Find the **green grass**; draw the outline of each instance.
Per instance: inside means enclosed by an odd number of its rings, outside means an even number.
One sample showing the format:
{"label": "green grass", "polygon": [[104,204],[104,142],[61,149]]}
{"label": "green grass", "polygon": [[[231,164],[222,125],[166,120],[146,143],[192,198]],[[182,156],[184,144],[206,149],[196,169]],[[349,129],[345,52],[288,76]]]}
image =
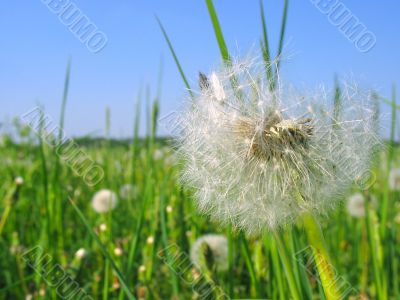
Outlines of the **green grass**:
{"label": "green grass", "polygon": [[[36,299],[61,299],[57,284],[49,285],[49,279],[56,280],[50,268],[60,267],[75,284],[94,299],[195,299],[199,288],[191,284],[195,270],[192,265],[182,273],[177,272],[177,252],[188,256],[192,245],[197,238],[206,233],[219,233],[228,237],[228,272],[218,272],[212,267],[205,272],[206,284],[220,287],[205,299],[214,299],[224,294],[233,299],[326,299],[316,267],[310,260],[313,254],[307,243],[316,236],[307,237],[301,224],[256,238],[248,238],[242,233],[223,227],[197,212],[190,189],[179,184],[180,164],[168,139],[157,138],[157,123],[161,93],[162,72],[161,70],[156,95],[152,98],[149,87],[139,92],[134,108],[133,138],[125,141],[94,139],[87,137],[76,139],[79,148],[100,165],[104,172],[104,179],[92,187],[69,166],[43,138],[39,138],[22,125],[16,122],[18,144],[5,134],[0,149],[1,160],[0,177],[0,299],[23,299],[30,294]],[[328,217],[321,218],[321,228],[326,241],[322,248],[328,250],[336,276],[340,283],[351,289],[349,295],[382,300],[399,298],[400,223],[394,219],[400,212],[400,192],[389,190],[388,177],[390,169],[400,165],[399,148],[395,146],[396,113],[399,108],[394,87],[391,100],[377,96],[376,100],[392,107],[391,134],[387,146],[375,158],[373,171],[378,179],[368,190],[362,192],[367,199],[376,198],[377,205],[368,204],[365,218],[352,218],[343,205]],[[284,2],[277,53],[272,55],[267,32],[268,11],[260,0],[261,49],[271,90],[276,89],[276,77],[279,71],[286,27],[289,0]],[[111,213],[97,214],[91,206],[91,199],[96,191],[105,187],[117,193],[124,184],[131,184],[136,191],[125,200],[120,197],[116,208]],[[205,0],[205,8],[208,12],[223,63],[231,64],[231,57],[213,1]],[[195,96],[165,28],[157,17],[158,23],[189,95]],[[59,130],[55,138],[61,140],[64,125],[71,66],[70,61],[67,67],[61,103]],[[35,259],[36,267],[32,267],[23,258],[24,252],[39,246],[50,259],[48,265]],[[147,137],[139,138],[140,108],[145,103]],[[334,102],[336,115],[340,117],[340,86],[336,85]],[[85,248],[86,256],[78,259],[75,254],[79,248]],[[18,187],[14,181],[17,176],[24,177],[24,183]],[[107,132],[112,125],[106,112]],[[122,256],[115,252],[116,247],[122,249]]]}
{"label": "green grass", "polygon": [[[104,181],[91,188],[60,159],[59,179],[56,183],[48,182],[46,178],[52,177],[57,159],[47,144],[36,145],[33,139],[23,144],[7,144],[1,148],[2,156],[8,159],[0,174],[2,179],[0,193],[2,200],[0,207],[1,225],[0,249],[2,254],[0,261],[0,299],[23,299],[26,293],[46,293],[41,299],[56,299],[57,295],[41,276],[19,259],[22,252],[39,245],[75,279],[77,283],[96,299],[104,299],[104,287],[107,286],[108,299],[122,299],[138,297],[138,292],[145,293],[147,299],[168,299],[176,294],[181,299],[189,299],[193,293],[191,287],[171,270],[155,253],[169,245],[175,244],[186,251],[197,237],[205,233],[226,233],[225,229],[196,212],[190,191],[182,190],[178,182],[179,165],[173,161],[173,150],[165,142],[155,139],[151,142],[139,138],[133,143],[83,143],[82,149],[102,164],[106,171]],[[367,294],[372,299],[392,299],[398,294],[398,262],[400,237],[397,233],[399,225],[393,221],[396,200],[400,193],[390,191],[390,213],[387,219],[387,232],[384,238],[380,237],[381,218],[378,210],[368,214],[366,218],[356,219],[349,216],[344,208],[340,208],[331,216],[322,220],[323,231],[337,272],[359,292]],[[274,239],[267,235],[263,238],[249,240],[236,232],[231,233],[232,253],[232,265],[230,274],[215,274],[222,289],[232,297],[241,298],[250,297],[284,299],[297,295],[295,299],[308,299],[308,292],[318,295],[319,286],[294,258],[294,254],[307,246],[305,234],[295,228],[280,232],[281,239]],[[132,183],[139,189],[132,199],[120,200],[110,215],[100,215],[94,212],[90,204],[93,195],[99,188],[110,188],[116,191],[125,183]],[[63,244],[56,243],[57,224],[50,222],[57,218],[46,203],[46,197],[59,201],[63,212],[62,216]],[[384,196],[386,171],[376,168],[378,180],[365,194],[374,194],[380,204]],[[80,248],[86,248],[87,256],[78,262],[73,254]],[[25,179],[24,184],[17,188],[14,183],[14,177],[19,175]],[[123,249],[123,256],[116,256],[113,251],[117,246]],[[98,226],[103,223],[107,224],[107,232],[100,232]],[[147,244],[148,236],[154,236],[154,244]],[[145,274],[139,271],[141,265],[147,266]],[[172,206],[172,213],[166,213],[166,206]],[[398,157],[398,149],[394,148],[393,157]],[[290,268],[289,277],[285,275],[285,268]],[[76,204],[76,208],[70,203],[69,198]],[[154,154],[162,150],[163,156]],[[56,189],[60,198],[55,198]],[[397,159],[392,163],[399,164]]]}

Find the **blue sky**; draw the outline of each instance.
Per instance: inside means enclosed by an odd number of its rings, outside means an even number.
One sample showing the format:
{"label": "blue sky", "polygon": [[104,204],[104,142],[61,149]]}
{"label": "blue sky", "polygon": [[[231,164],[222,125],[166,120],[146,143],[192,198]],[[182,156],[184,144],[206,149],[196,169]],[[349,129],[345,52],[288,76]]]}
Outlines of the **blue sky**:
{"label": "blue sky", "polygon": [[[48,114],[58,121],[65,71],[68,57],[72,57],[70,91],[66,114],[66,133],[71,136],[93,133],[100,135],[104,133],[105,107],[111,107],[111,132],[114,137],[125,137],[131,135],[133,123],[134,105],[139,89],[148,86],[153,97],[156,92],[160,61],[163,60],[163,74],[161,108],[161,116],[177,109],[185,96],[185,88],[154,17],[155,13],[161,19],[170,37],[187,76],[192,84],[196,85],[198,70],[207,72],[219,64],[219,52],[207,11],[205,1],[140,1],[130,0],[108,1],[80,0],[72,1],[107,37],[108,43],[99,53],[93,54],[76,38],[43,1],[3,0],[0,4],[0,34],[1,44],[0,69],[0,120],[6,120],[30,110],[38,103],[43,104]],[[395,0],[381,1],[342,1],[350,10],[376,37],[376,44],[368,53],[361,53],[309,0],[299,1],[290,1],[284,54],[291,59],[282,63],[282,76],[288,81],[312,87],[320,83],[331,85],[335,74],[342,78],[352,75],[365,86],[375,88],[385,96],[389,96],[392,84],[400,85],[400,34],[400,2]],[[228,47],[232,53],[242,55],[257,48],[261,34],[259,0],[233,1],[214,0]],[[283,1],[265,0],[264,4],[272,53],[276,52]]]}

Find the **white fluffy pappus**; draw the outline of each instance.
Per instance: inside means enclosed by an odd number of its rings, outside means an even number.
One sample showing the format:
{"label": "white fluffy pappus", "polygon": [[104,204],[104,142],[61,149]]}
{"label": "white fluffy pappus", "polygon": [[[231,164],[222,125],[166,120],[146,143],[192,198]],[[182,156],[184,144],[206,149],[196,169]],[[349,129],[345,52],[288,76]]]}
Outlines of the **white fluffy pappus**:
{"label": "white fluffy pappus", "polygon": [[389,175],[389,188],[394,191],[400,191],[400,168],[394,168],[396,169],[391,169]]}
{"label": "white fluffy pappus", "polygon": [[372,94],[346,84],[342,90],[340,106],[333,106],[334,93],[327,93],[323,87],[314,92],[301,93],[292,88],[283,88],[278,80],[276,91],[270,92],[263,65],[255,61],[234,63],[210,74],[207,78],[202,75],[201,89],[178,117],[177,123],[180,127],[180,134],[177,138],[178,152],[185,163],[182,175],[183,183],[193,188],[199,209],[213,218],[241,229],[250,234],[257,234],[265,230],[288,224],[305,212],[324,214],[334,207],[354,181],[364,180],[367,175],[371,156],[379,143],[376,133],[376,117],[372,108]]}
{"label": "white fluffy pappus", "polygon": [[211,251],[215,266],[218,271],[228,271],[228,243],[226,237],[222,235],[214,234],[207,234],[198,238],[192,246],[190,252],[190,257],[192,262],[196,267],[200,268],[201,264],[201,256],[205,254],[201,252],[203,248],[202,246],[205,242]]}
{"label": "white fluffy pappus", "polygon": [[120,187],[120,191],[119,194],[122,199],[133,199],[137,197],[139,193],[137,186],[128,183],[123,185]]}
{"label": "white fluffy pappus", "polygon": [[354,217],[359,218],[364,217],[366,208],[364,196],[360,193],[356,193],[354,194],[348,198],[347,203],[347,209],[349,214]]}
{"label": "white fluffy pappus", "polygon": [[95,193],[95,194],[92,199],[92,206],[94,210],[98,213],[105,213],[115,208],[117,204],[117,196],[113,191],[106,189],[102,189]]}

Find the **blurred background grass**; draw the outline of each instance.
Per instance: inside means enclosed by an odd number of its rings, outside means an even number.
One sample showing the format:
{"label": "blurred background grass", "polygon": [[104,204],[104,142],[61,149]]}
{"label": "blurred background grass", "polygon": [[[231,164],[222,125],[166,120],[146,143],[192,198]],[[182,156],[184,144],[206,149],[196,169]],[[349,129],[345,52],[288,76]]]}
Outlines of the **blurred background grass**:
{"label": "blurred background grass", "polygon": [[[213,254],[204,249],[205,269],[206,284],[217,284],[230,298],[305,299],[325,299],[317,274],[312,266],[307,264],[308,242],[301,226],[253,239],[209,221],[207,217],[199,215],[191,198],[191,191],[182,187],[178,182],[180,163],[175,155],[170,139],[158,137],[163,67],[159,66],[154,92],[150,87],[140,89],[134,104],[135,112],[131,138],[123,140],[113,138],[110,132],[113,110],[106,109],[104,116],[105,137],[86,136],[74,139],[81,149],[104,169],[104,179],[94,186],[88,186],[45,140],[41,134],[37,135],[17,117],[2,133],[0,147],[2,162],[0,188],[0,299],[56,299],[62,297],[46,281],[46,275],[41,275],[28,265],[22,254],[39,245],[52,259],[49,265],[38,264],[39,271],[45,271],[58,264],[94,299],[184,299],[199,298],[187,280],[199,274],[194,266],[181,276],[168,266],[174,259],[174,253],[164,249],[171,245],[177,245],[182,253],[188,254],[196,239],[206,233],[220,233],[228,238],[228,271],[218,271],[213,266]],[[387,110],[389,114],[386,145],[373,163],[377,181],[366,191],[352,190],[350,194],[361,192],[365,215],[356,217],[343,205],[328,218],[322,218],[322,226],[334,266],[342,281],[351,287],[351,296],[361,299],[399,299],[399,228],[400,224],[399,187],[389,185],[389,178],[399,166],[398,149],[395,142],[397,125],[396,91],[393,85],[391,96],[376,94],[376,111]],[[288,0],[280,11],[280,23],[276,54],[271,48],[262,2],[259,8],[262,37],[260,50],[267,67],[270,60],[281,53],[284,44]],[[222,60],[229,65],[231,56],[213,2],[206,0],[206,6]],[[95,192],[104,188],[114,191],[118,197],[117,208],[105,214],[97,214],[89,204]],[[188,80],[184,70],[186,66],[174,51],[179,52],[160,16],[159,25],[180,74],[183,86],[197,88],[197,83]],[[63,96],[61,100],[58,139],[68,117],[67,110],[70,78],[74,77],[72,61],[72,71],[69,63],[65,75]],[[273,89],[277,68],[265,68]],[[338,83],[332,104],[339,107],[341,87]],[[297,260],[295,254],[300,251],[306,256]],[[212,299],[220,296],[216,291],[207,297]]]}

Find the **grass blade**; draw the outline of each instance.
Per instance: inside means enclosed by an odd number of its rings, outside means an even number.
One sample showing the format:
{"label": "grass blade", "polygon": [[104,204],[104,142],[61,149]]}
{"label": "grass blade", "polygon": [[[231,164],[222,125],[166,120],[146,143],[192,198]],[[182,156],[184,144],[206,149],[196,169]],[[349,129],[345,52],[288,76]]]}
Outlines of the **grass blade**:
{"label": "grass blade", "polygon": [[206,0],[206,2],[209,14],[211,19],[215,34],[223,60],[227,63],[230,63],[231,59],[228,50],[220,25],[212,0]]}
{"label": "grass blade", "polygon": [[180,74],[183,80],[185,85],[188,90],[191,97],[193,98],[194,96],[192,90],[186,77],[184,73],[180,63],[168,36],[165,29],[160,20],[156,15],[156,19],[159,25],[165,39],[167,43],[171,53],[173,57]]}
{"label": "grass blade", "polygon": [[[280,59],[283,48],[283,45],[286,28],[287,19],[288,7],[288,0],[285,0],[284,9],[282,19],[280,34],[278,49],[277,56],[277,69],[276,71],[278,74],[279,70],[280,64]],[[276,79],[275,82],[276,84]]]}
{"label": "grass blade", "polygon": [[273,84],[274,76],[272,67],[271,62],[271,58],[268,39],[267,30],[264,11],[263,0],[260,0],[260,9],[262,26],[263,36],[261,47],[263,57],[266,70],[267,77],[269,84],[269,88],[271,92],[273,89]]}

